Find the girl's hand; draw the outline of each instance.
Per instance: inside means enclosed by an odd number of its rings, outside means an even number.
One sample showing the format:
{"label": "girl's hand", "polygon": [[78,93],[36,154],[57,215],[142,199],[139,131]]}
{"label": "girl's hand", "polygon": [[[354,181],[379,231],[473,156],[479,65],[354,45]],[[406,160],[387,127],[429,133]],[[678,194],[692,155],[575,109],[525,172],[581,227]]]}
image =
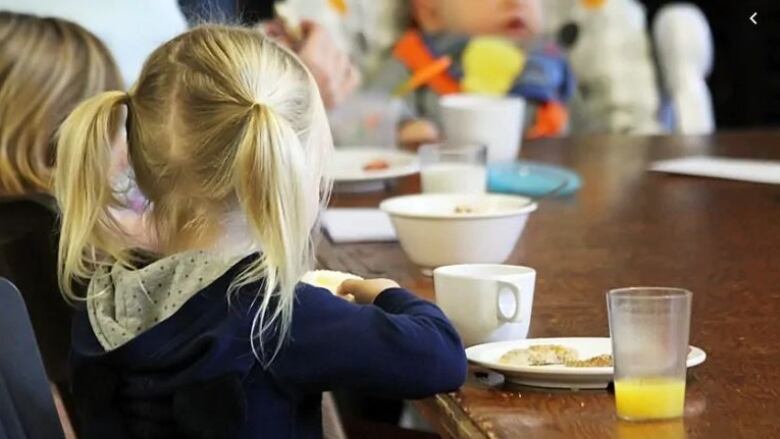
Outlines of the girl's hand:
{"label": "girl's hand", "polygon": [[357,304],[366,305],[372,304],[376,298],[384,291],[391,288],[400,288],[397,282],[387,279],[379,279],[359,280],[351,279],[342,282],[338,289],[337,295],[344,297],[353,296],[354,300]]}

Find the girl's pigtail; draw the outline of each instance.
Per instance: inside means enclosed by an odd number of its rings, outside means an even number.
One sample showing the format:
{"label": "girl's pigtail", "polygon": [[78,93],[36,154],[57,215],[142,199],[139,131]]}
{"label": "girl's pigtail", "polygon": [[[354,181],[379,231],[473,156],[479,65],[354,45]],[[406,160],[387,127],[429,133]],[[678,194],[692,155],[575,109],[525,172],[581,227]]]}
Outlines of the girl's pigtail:
{"label": "girl's pigtail", "polygon": [[[235,187],[240,205],[247,217],[250,230],[262,247],[261,257],[244,272],[235,283],[235,289],[260,277],[265,278],[259,309],[253,325],[253,347],[256,354],[262,360],[270,362],[281,347],[291,320],[295,285],[314,260],[310,237],[311,221],[305,213],[313,210],[314,206],[306,206],[305,184],[307,177],[306,158],[298,135],[287,121],[276,115],[273,109],[258,103],[251,105],[235,156]],[[278,334],[277,344],[270,356],[263,343],[267,334]]]}
{"label": "girl's pigtail", "polygon": [[120,105],[130,102],[128,95],[120,90],[101,93],[80,103],[61,126],[58,140],[56,169],[54,176],[54,190],[61,212],[61,227],[59,247],[58,273],[61,290],[68,299],[79,300],[74,287],[74,281],[89,279],[101,263],[105,264],[114,260],[126,262],[122,244],[123,232],[109,208],[119,204],[115,198],[110,179],[110,169],[112,142],[116,136],[121,118]]}

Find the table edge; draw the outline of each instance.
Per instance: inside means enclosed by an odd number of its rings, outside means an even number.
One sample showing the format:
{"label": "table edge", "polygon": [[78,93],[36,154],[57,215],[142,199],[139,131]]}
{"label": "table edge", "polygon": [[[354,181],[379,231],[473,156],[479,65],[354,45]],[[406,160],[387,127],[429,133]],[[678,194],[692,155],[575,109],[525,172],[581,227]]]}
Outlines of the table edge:
{"label": "table edge", "polygon": [[461,439],[489,439],[494,437],[480,428],[472,418],[466,413],[451,394],[439,394],[426,399],[415,401],[416,408],[420,411],[424,418],[430,422],[436,420],[434,427],[441,436],[445,437]]}

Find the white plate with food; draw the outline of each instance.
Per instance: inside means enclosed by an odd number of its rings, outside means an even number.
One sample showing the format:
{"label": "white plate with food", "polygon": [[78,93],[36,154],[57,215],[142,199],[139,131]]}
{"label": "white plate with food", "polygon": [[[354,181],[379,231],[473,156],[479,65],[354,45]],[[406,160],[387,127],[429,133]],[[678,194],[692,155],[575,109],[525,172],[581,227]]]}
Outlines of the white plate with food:
{"label": "white plate with food", "polygon": [[327,175],[333,179],[337,191],[365,192],[365,191],[383,190],[385,181],[419,173],[419,162],[415,154],[399,150],[363,147],[338,148],[328,162]]}
{"label": "white plate with food", "polygon": [[[611,338],[538,338],[534,339],[488,343],[466,348],[466,354],[470,362],[504,375],[509,382],[536,387],[578,389],[605,389],[613,379]],[[689,368],[702,364],[706,359],[706,353],[698,347],[690,347],[687,362]]]}

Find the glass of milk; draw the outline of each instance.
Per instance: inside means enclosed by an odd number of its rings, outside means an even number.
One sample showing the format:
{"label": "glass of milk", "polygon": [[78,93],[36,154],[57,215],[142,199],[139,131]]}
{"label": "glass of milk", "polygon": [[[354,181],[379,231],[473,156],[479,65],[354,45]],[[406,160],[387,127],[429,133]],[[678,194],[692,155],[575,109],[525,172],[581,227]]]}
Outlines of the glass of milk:
{"label": "glass of milk", "polygon": [[421,167],[422,193],[487,193],[487,147],[483,145],[460,145],[428,144],[420,147],[418,151]]}

